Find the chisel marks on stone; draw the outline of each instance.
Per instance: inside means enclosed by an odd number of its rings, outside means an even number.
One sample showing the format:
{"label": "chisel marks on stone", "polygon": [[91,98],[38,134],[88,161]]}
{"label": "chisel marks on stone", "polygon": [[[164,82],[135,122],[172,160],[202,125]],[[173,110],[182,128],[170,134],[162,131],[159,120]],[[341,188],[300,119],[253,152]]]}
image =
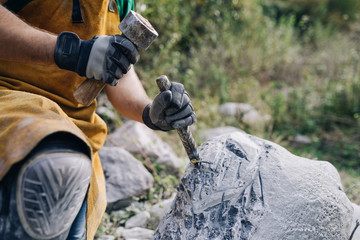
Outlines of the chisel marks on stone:
{"label": "chisel marks on stone", "polygon": [[223,168],[222,176],[220,180],[221,181],[223,181],[229,169],[230,164],[230,160],[229,162],[228,158],[224,158],[223,162],[222,163],[222,170]]}
{"label": "chisel marks on stone", "polygon": [[203,213],[199,213],[201,214],[195,214],[194,219],[194,227],[195,229],[200,230],[203,228],[205,222],[205,218]]}
{"label": "chisel marks on stone", "polygon": [[221,148],[221,150],[217,152],[214,158],[214,160],[216,163],[215,172],[220,173],[221,173],[222,169],[222,160],[224,157],[224,152],[222,150]]}
{"label": "chisel marks on stone", "polygon": [[224,222],[224,218],[223,214],[224,214],[225,203],[224,198],[225,200],[225,191],[222,195],[222,197],[219,209],[218,210],[218,221],[220,225]]}
{"label": "chisel marks on stone", "polygon": [[239,209],[236,207],[232,205],[231,205],[229,210],[228,213],[228,223],[229,227],[233,227],[236,223],[237,219],[237,215],[239,214]]}
{"label": "chisel marks on stone", "polygon": [[187,215],[186,213],[184,220],[184,225],[186,229],[190,229],[192,227],[193,219],[191,215]]}
{"label": "chisel marks on stone", "polygon": [[237,156],[246,160],[249,161],[247,157],[247,155],[244,149],[236,142],[231,138],[226,141],[226,147],[229,151],[233,153]]}
{"label": "chisel marks on stone", "polygon": [[242,163],[243,162],[239,162],[238,165],[236,177],[236,180],[240,179],[240,175],[241,177],[240,172],[240,171]]}
{"label": "chisel marks on stone", "polygon": [[349,240],[353,240],[353,237],[355,233],[360,225],[359,219],[355,221],[357,222],[356,223],[354,228],[350,236]]}
{"label": "chisel marks on stone", "polygon": [[260,194],[260,199],[262,203],[263,208],[265,204],[264,195],[263,186],[261,174],[260,169],[258,172],[259,183],[260,191],[261,196]]}

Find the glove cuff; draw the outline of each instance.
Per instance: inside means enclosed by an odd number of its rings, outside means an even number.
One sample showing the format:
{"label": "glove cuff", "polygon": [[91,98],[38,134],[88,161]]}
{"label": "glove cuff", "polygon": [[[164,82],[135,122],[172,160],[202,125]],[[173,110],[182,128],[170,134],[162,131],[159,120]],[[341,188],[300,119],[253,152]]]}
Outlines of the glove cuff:
{"label": "glove cuff", "polygon": [[54,56],[55,62],[59,68],[69,70],[77,73],[81,76],[86,76],[86,69],[88,60],[92,46],[95,40],[95,37],[91,40],[87,41],[82,41],[78,36],[78,35],[72,32],[63,32],[58,35],[55,50]]}
{"label": "glove cuff", "polygon": [[76,69],[77,64],[80,50],[81,41],[79,37],[75,33],[69,32],[63,32],[58,35],[56,44],[54,57],[55,59],[55,63],[62,69],[70,70],[71,71],[75,71]]}
{"label": "glove cuff", "polygon": [[153,124],[150,118],[150,115],[149,115],[151,107],[151,103],[149,103],[145,108],[143,112],[142,117],[144,124],[148,127],[153,130],[156,130],[167,131],[160,128]]}

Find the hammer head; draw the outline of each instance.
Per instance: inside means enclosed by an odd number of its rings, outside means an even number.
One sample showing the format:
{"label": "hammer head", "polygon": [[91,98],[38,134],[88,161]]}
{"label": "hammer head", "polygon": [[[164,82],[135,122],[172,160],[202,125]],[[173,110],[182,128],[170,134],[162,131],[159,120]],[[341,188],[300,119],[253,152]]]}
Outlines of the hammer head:
{"label": "hammer head", "polygon": [[130,11],[127,15],[121,22],[119,25],[119,28],[124,35],[133,43],[139,48],[146,50],[157,36],[158,36],[158,34],[148,20],[143,17],[139,14],[133,11]]}

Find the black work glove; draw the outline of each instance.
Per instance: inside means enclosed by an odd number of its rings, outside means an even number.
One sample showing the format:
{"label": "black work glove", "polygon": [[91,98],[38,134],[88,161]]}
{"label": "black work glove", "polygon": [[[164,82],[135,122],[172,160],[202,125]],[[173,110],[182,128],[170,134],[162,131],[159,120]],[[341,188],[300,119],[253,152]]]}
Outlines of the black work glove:
{"label": "black work glove", "polygon": [[196,118],[194,110],[188,94],[184,89],[184,87],[181,83],[172,82],[169,90],[162,92],[155,97],[152,103],[147,105],[144,110],[142,118],[145,124],[150,128],[154,130],[158,130],[167,131],[184,127],[188,126],[192,124],[196,121]]}
{"label": "black work glove", "polygon": [[123,75],[129,71],[131,64],[135,64],[138,60],[140,55],[135,45],[125,37],[118,35],[95,36],[93,39],[85,41],[80,39],[75,33],[69,32],[63,32],[58,35],[55,51],[55,62],[60,68],[72,71],[77,73],[81,76],[85,76],[90,79],[95,79],[113,86],[117,85],[118,81]]}

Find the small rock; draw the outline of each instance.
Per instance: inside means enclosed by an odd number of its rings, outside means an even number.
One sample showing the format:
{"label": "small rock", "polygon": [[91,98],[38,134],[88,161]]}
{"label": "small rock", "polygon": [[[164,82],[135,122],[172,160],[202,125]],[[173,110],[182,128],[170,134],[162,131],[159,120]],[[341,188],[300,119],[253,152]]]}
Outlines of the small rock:
{"label": "small rock", "polygon": [[147,223],[150,218],[150,213],[146,211],[144,211],[128,219],[125,224],[125,228],[129,229],[130,228],[141,227],[145,227]]}
{"label": "small rock", "polygon": [[143,240],[152,239],[154,234],[154,232],[153,230],[137,227],[129,229],[119,228],[115,231],[117,235],[122,237],[126,240]]}
{"label": "small rock", "polygon": [[99,152],[100,157],[104,172],[106,183],[106,191],[109,210],[116,210],[116,203],[127,200],[133,196],[138,196],[151,187],[152,187],[154,180],[152,176],[143,165],[142,163],[133,157],[130,153],[123,149],[118,147],[103,147]]}
{"label": "small rock", "polygon": [[308,145],[312,143],[311,139],[309,137],[302,135],[296,135],[294,138],[293,142],[297,144],[306,145]]}
{"label": "small rock", "polygon": [[272,118],[268,115],[260,115],[257,111],[253,109],[245,113],[241,119],[241,121],[251,127],[257,127],[262,126]]}
{"label": "small rock", "polygon": [[360,223],[360,206],[356,205],[357,204],[352,204],[354,209],[353,220],[353,221],[350,234],[355,230],[352,240],[356,240],[360,239],[360,226],[356,228],[357,222],[358,220]]}
{"label": "small rock", "polygon": [[251,106],[251,105],[243,103],[238,103],[231,102],[223,104],[219,108],[219,114],[226,116],[235,117],[247,125],[252,128],[263,128],[267,122],[268,123],[271,119],[271,115],[262,115]]}
{"label": "small rock", "polygon": [[239,117],[243,114],[252,110],[253,110],[253,108],[252,106],[248,104],[242,103],[228,102],[230,103],[226,103],[220,106],[218,111],[220,115],[234,117]]}
{"label": "small rock", "polygon": [[151,208],[150,212],[152,216],[157,218],[162,219],[165,215],[171,208],[173,202],[176,196],[176,194],[173,194],[170,198],[158,203],[151,207]]}
{"label": "small rock", "polygon": [[122,232],[126,229],[123,227],[119,227],[117,228],[116,228],[115,232],[115,236],[119,237],[122,236]]}
{"label": "small rock", "polygon": [[101,236],[97,237],[97,240],[115,240],[115,237],[110,235],[99,235]]}
{"label": "small rock", "polygon": [[119,122],[120,121],[119,116],[115,113],[116,111],[111,105],[109,106],[105,106],[105,104],[102,106],[98,106],[96,110],[96,112],[105,122],[107,126],[108,130],[109,133],[113,131],[117,128],[117,122]]}
{"label": "small rock", "polygon": [[106,107],[100,106],[102,107],[98,107],[96,111],[97,113],[98,114],[102,116],[103,117],[104,117],[114,120],[116,119],[116,114],[112,111]]}
{"label": "small rock", "polygon": [[162,164],[172,169],[177,170],[184,166],[184,161],[177,157],[170,146],[161,139],[154,131],[150,129],[145,125],[135,121],[129,120],[123,124],[120,128],[116,129],[112,134],[108,135],[107,139],[106,146],[115,146],[122,147],[128,151],[133,154],[139,154],[144,157],[148,157],[155,158],[159,164]]}

